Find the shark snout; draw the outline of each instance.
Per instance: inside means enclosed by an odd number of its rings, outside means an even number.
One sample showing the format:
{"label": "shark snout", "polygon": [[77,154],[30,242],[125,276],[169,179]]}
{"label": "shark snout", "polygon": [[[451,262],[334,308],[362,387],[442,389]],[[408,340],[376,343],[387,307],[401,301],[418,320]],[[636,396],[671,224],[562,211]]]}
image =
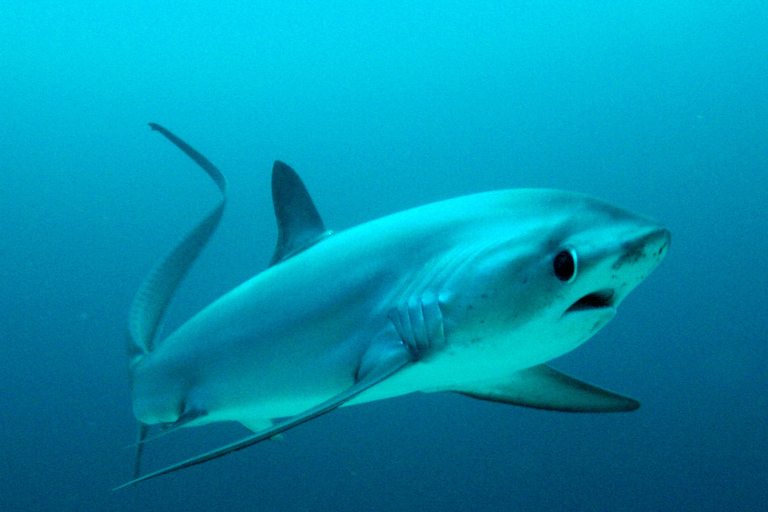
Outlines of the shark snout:
{"label": "shark snout", "polygon": [[565,313],[583,312],[592,311],[592,312],[614,310],[630,291],[648,276],[652,272],[665,256],[671,241],[669,229],[659,227],[647,230],[635,237],[620,244],[614,254],[612,264],[610,257],[606,260],[605,265],[597,265],[593,268],[589,277],[591,284],[587,289],[582,289],[583,295],[579,296],[565,311]]}
{"label": "shark snout", "polygon": [[[660,262],[666,254],[671,243],[671,232],[665,228],[661,228],[645,237],[647,245],[651,246],[653,254],[654,254],[658,262]],[[653,251],[654,247],[656,251]]]}
{"label": "shark snout", "polygon": [[618,271],[627,265],[632,265],[641,262],[651,263],[653,268],[662,260],[666,253],[671,241],[671,234],[669,230],[665,228],[659,228],[626,243],[622,244],[622,252],[611,268]]}

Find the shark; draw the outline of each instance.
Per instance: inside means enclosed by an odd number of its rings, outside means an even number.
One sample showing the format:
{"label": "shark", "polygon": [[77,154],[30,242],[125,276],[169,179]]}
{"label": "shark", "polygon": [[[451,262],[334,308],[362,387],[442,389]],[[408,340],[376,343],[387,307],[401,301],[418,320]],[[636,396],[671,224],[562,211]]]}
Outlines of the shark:
{"label": "shark", "polygon": [[[129,313],[128,345],[133,412],[140,425],[134,478],[118,489],[244,449],[343,406],[417,393],[452,392],[487,401],[557,411],[605,413],[633,411],[640,406],[636,400],[585,382],[554,369],[547,363],[583,344],[613,318],[621,301],[660,264],[670,246],[671,232],[656,221],[580,193],[545,189],[513,189],[478,193],[413,208],[337,232],[327,229],[302,180],[290,166],[277,160],[272,169],[272,193],[279,239],[268,267],[204,308],[162,340],[158,328],[179,284],[219,224],[227,199],[227,180],[208,159],[163,126],[151,125],[208,173],[221,192],[219,203],[159,262],[137,291]],[[162,426],[165,432],[222,421],[237,421],[253,432],[251,436],[153,472],[140,475],[141,452],[152,425]]]}

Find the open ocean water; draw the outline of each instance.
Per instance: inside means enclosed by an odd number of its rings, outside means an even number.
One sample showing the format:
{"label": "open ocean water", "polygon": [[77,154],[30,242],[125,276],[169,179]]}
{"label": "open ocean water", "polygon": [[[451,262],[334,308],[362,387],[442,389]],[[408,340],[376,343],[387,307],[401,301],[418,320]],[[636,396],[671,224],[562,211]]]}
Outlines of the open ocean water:
{"label": "open ocean water", "polygon": [[[760,1],[416,1],[128,2],[4,0],[0,9],[0,329],[0,511],[496,511],[768,511],[768,4]],[[131,412],[125,343],[126,315],[134,292],[153,265],[217,200],[215,186],[180,152],[146,125],[160,122],[209,157],[230,179],[231,198],[222,225],[182,286],[165,322],[166,333],[223,293],[267,266],[276,236],[269,187],[272,160],[283,159],[302,175],[329,228],[339,229],[435,200],[500,188],[547,187],[585,192],[663,221],[673,232],[672,249],[660,267],[624,301],[615,319],[588,343],[552,364],[560,370],[641,400],[642,408],[631,414],[581,415],[522,409],[449,394],[413,395],[339,410],[286,433],[282,442],[271,442],[122,491],[109,490],[131,477],[136,424]],[[158,468],[245,435],[238,424],[186,429],[147,445],[144,469]]]}

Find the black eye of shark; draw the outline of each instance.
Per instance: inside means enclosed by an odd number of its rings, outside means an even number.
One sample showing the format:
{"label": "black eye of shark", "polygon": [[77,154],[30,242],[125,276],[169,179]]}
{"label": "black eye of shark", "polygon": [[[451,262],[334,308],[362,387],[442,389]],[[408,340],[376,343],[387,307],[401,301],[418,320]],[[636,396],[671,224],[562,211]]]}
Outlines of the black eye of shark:
{"label": "black eye of shark", "polygon": [[553,264],[553,269],[556,277],[560,280],[566,283],[570,283],[575,280],[577,273],[577,255],[574,249],[570,248],[561,251],[554,257]]}

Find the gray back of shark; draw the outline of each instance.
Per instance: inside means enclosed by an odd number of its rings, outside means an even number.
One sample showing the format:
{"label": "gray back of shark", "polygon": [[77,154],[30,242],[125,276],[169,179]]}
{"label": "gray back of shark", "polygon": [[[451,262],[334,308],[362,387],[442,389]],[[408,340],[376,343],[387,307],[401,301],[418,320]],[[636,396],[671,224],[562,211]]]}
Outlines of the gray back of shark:
{"label": "gray back of shark", "polygon": [[216,458],[269,438],[338,407],[416,392],[452,391],[485,400],[558,411],[585,412],[631,411],[640,406],[636,401],[560,373],[545,363],[578,347],[614,317],[618,305],[663,259],[670,243],[670,232],[654,221],[581,194],[552,190],[525,189],[488,192],[439,202],[391,215],[338,233],[326,229],[304,185],[292,169],[279,161],[274,164],[272,184],[279,239],[270,267],[215,301],[159,343],[155,340],[160,322],[177,286],[219,223],[226,200],[226,180],[214,165],[167,129],[151,124],[208,172],[223,194],[220,202],[160,263],[136,294],[129,321],[133,410],[140,423],[139,455],[150,425],[160,424],[170,429],[219,421],[238,421],[256,433],[250,437],[141,477],[136,478],[120,487]]}

